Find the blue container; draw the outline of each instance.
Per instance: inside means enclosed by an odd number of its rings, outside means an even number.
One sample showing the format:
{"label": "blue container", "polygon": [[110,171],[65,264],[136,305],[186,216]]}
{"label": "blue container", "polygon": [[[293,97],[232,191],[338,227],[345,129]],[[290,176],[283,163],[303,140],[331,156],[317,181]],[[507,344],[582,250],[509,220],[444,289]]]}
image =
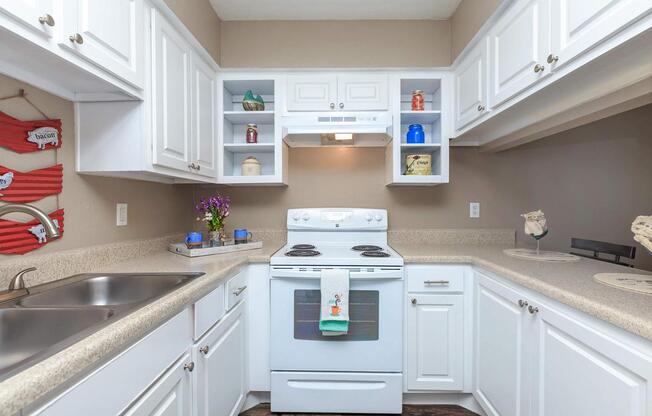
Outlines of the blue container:
{"label": "blue container", "polygon": [[422,124],[411,124],[407,133],[407,144],[420,144],[425,143],[425,135]]}

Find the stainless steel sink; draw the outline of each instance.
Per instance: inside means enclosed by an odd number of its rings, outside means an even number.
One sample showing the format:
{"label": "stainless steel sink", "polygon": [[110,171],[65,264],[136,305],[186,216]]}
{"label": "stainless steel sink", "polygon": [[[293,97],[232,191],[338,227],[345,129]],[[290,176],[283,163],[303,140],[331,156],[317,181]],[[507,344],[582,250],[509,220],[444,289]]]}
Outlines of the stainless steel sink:
{"label": "stainless steel sink", "polygon": [[0,303],[0,381],[80,340],[122,316],[162,296],[205,273],[149,273],[147,274],[96,274],[76,275],[58,282],[54,282],[31,288],[32,293],[17,299]]}
{"label": "stainless steel sink", "polygon": [[139,274],[135,275],[119,274],[87,275],[88,277],[81,280],[19,299],[16,303],[21,306],[29,307],[40,306],[113,306],[128,305],[145,301],[159,296],[203,273],[196,274]]}
{"label": "stainless steel sink", "polygon": [[53,353],[65,346],[62,342],[68,339],[74,341],[71,337],[111,318],[115,314],[112,310],[104,308],[81,309],[75,308],[7,308],[0,310],[0,375],[8,373],[36,356],[49,350]]}

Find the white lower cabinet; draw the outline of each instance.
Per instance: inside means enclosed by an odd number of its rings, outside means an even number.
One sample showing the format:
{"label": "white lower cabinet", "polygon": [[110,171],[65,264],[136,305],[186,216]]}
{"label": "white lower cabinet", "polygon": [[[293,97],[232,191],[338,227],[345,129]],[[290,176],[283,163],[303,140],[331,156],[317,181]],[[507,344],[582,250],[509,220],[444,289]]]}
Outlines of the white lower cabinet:
{"label": "white lower cabinet", "polygon": [[407,383],[408,390],[463,390],[463,342],[464,338],[463,325],[463,295],[409,295],[407,334],[408,338]]}
{"label": "white lower cabinet", "polygon": [[480,273],[476,273],[475,374],[474,396],[489,416],[587,416],[591,415],[648,416],[652,413],[652,349],[634,337],[593,318],[584,316],[564,306],[557,306],[526,290],[508,286]]}
{"label": "white lower cabinet", "polygon": [[238,414],[245,400],[247,385],[246,381],[247,367],[246,329],[245,321],[246,301],[242,301],[231,311],[192,348],[192,354],[195,365],[195,375],[196,387],[195,391],[197,416],[234,416]]}
{"label": "white lower cabinet", "polygon": [[185,353],[180,360],[158,380],[155,385],[150,388],[147,393],[123,415],[128,416],[188,416],[192,414],[192,402],[191,398],[192,386],[192,379],[189,367],[191,362],[189,353]]}

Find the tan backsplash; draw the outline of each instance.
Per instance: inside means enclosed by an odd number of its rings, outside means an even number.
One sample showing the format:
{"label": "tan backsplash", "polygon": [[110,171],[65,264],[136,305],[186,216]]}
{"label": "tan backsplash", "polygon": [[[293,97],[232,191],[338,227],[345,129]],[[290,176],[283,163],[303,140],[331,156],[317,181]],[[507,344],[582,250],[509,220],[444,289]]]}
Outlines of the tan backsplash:
{"label": "tan backsplash", "polygon": [[[215,191],[230,195],[233,201],[232,215],[228,221],[230,227],[267,228],[284,228],[286,209],[315,206],[388,208],[391,230],[423,228],[493,228],[516,229],[519,244],[532,244],[531,238],[524,235],[521,213],[536,209],[543,209],[548,217],[551,230],[549,236],[542,240],[542,247],[568,251],[571,237],[582,237],[636,246],[629,228],[636,215],[652,213],[652,165],[649,161],[652,157],[652,106],[646,106],[501,153],[482,153],[476,148],[452,147],[451,152],[450,184],[433,187],[386,187],[384,181],[384,148],[367,148],[291,149],[289,153],[289,186],[280,188],[264,187],[249,188],[195,187],[195,198]],[[640,267],[652,270],[652,257],[639,246],[636,264]],[[480,219],[469,219],[469,205],[472,201],[481,203]]]}
{"label": "tan backsplash", "polygon": [[[192,203],[192,192],[189,186],[173,186],[139,181],[79,175],[75,172],[75,148],[73,104],[67,101],[0,74],[0,96],[15,94],[21,88],[25,89],[30,100],[40,107],[49,117],[62,119],[63,143],[56,156],[53,150],[24,154],[17,154],[0,147],[0,165],[24,171],[52,166],[58,162],[64,165],[63,191],[59,197],[60,205],[65,211],[65,232],[63,237],[32,253],[37,254],[126,240],[157,237],[182,232],[192,224],[187,210]],[[0,111],[23,120],[41,119],[40,114],[21,98],[0,102]],[[115,226],[117,202],[128,202],[128,226],[122,227]],[[49,213],[57,208],[57,197],[51,196],[32,204]],[[0,255],[0,262],[9,261],[18,256]],[[11,215],[2,218],[28,220],[27,216]]]}
{"label": "tan backsplash", "polygon": [[486,21],[501,3],[501,0],[462,0],[458,6],[455,12],[450,19],[451,28],[452,60],[454,60],[471,40]]}
{"label": "tan backsplash", "polygon": [[220,64],[220,38],[221,22],[208,0],[164,0],[169,7],[209,53],[218,64]]}

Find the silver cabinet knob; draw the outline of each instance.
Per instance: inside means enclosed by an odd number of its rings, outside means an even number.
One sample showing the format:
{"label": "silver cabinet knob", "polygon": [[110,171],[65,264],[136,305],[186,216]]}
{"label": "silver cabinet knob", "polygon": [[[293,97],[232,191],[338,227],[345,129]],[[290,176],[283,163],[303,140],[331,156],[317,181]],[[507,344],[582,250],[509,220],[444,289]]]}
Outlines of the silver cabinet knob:
{"label": "silver cabinet knob", "polygon": [[330,103],[330,105],[329,105],[331,109],[334,109],[335,107],[335,103]]}
{"label": "silver cabinet knob", "polygon": [[534,67],[534,72],[537,73],[543,72],[545,70],[545,66],[540,64],[536,64]]}
{"label": "silver cabinet knob", "polygon": [[485,105],[484,107],[481,103],[477,108],[478,112],[481,112],[485,110]]}
{"label": "silver cabinet knob", "polygon": [[198,162],[196,165],[196,169],[198,172],[201,168],[200,164]]}
{"label": "silver cabinet knob", "polygon": [[529,313],[534,314],[539,312],[539,308],[531,305],[528,308]]}
{"label": "silver cabinet knob", "polygon": [[199,348],[199,351],[205,355],[209,352],[209,347],[207,344],[206,346]]}
{"label": "silver cabinet knob", "polygon": [[339,108],[342,109],[344,108],[344,103],[339,103]]}
{"label": "silver cabinet knob", "polygon": [[194,362],[189,362],[191,363],[186,363],[183,368],[188,371],[191,372],[193,371],[195,366]]}
{"label": "silver cabinet knob", "polygon": [[519,301],[518,299],[518,305],[522,308],[526,306],[528,306],[528,302],[525,300],[520,299]]}
{"label": "silver cabinet knob", "polygon": [[551,64],[558,62],[559,58],[559,56],[551,54],[549,56],[548,54],[547,61],[550,65]]}
{"label": "silver cabinet knob", "polygon": [[197,168],[198,167],[194,164],[196,163],[190,163],[188,166],[189,169],[196,170]]}
{"label": "silver cabinet knob", "polygon": [[411,301],[412,304],[415,305],[417,304],[417,300],[416,298],[412,298]]}
{"label": "silver cabinet knob", "polygon": [[39,20],[39,23],[48,25],[48,26],[52,27],[55,25],[55,21],[53,17],[49,14],[45,14],[44,16],[39,17],[38,22]]}
{"label": "silver cabinet knob", "polygon": [[76,34],[69,36],[69,40],[74,43],[80,44],[80,45],[84,43],[84,40],[81,34],[77,33]]}

